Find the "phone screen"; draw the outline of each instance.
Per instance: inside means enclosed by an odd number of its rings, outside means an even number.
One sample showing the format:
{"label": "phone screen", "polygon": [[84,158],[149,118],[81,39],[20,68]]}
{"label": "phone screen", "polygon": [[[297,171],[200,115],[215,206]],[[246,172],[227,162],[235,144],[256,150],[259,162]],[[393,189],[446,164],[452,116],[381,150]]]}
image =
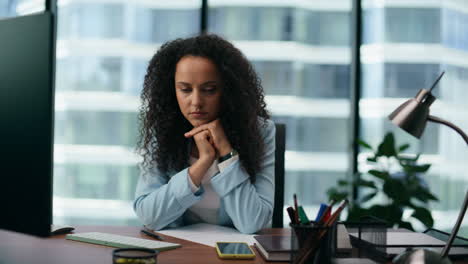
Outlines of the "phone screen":
{"label": "phone screen", "polygon": [[217,244],[220,252],[223,254],[253,254],[252,250],[250,248],[246,243],[230,243],[218,242]]}

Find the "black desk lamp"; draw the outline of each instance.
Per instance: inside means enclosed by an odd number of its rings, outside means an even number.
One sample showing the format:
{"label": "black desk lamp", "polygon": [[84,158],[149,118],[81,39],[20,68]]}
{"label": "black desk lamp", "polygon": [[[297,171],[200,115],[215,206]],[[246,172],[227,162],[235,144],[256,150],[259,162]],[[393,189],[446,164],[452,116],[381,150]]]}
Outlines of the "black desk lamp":
{"label": "black desk lamp", "polygon": [[[431,121],[436,123],[443,124],[453,129],[460,134],[467,144],[468,146],[468,136],[458,127],[452,123],[429,114],[429,108],[436,98],[430,93],[437,84],[444,74],[446,72],[442,72],[429,90],[422,89],[417,93],[416,97],[407,101],[401,105],[388,116],[391,122],[404,130],[408,133],[419,139],[424,131],[427,121]],[[396,257],[394,261],[396,263],[450,263],[447,257],[456,235],[462,222],[468,206],[468,191],[467,191],[464,202],[455,225],[445,247],[440,254],[429,250],[413,250]]]}

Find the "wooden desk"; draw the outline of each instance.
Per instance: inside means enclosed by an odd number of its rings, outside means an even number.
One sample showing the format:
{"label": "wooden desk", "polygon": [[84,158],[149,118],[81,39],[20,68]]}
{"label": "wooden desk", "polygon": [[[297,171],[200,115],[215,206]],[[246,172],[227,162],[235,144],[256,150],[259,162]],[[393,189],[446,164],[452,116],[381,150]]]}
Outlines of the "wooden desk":
{"label": "wooden desk", "polygon": [[[64,235],[58,235],[47,238],[39,238],[26,235],[3,230],[0,230],[0,264],[27,264],[31,263],[38,264],[86,264],[96,263],[103,264],[112,263],[112,252],[114,248],[81,242],[66,240]],[[164,236],[166,242],[180,243],[183,247],[172,250],[161,252],[158,258],[158,264],[173,263],[191,263],[195,264],[200,263],[237,263],[248,264],[259,263],[282,264],[287,262],[266,262],[254,247],[254,251],[257,256],[254,260],[244,260],[240,261],[219,259],[214,248],[193,242],[172,237]],[[139,227],[107,226],[80,226],[75,229],[75,233],[84,232],[103,232],[129,236],[149,239],[149,237],[140,233]],[[290,234],[290,229],[270,229],[261,230],[260,234]],[[364,263],[362,259],[343,259],[343,263]],[[468,263],[465,261],[455,262],[458,263]]]}
{"label": "wooden desk", "polygon": [[[41,238],[33,237],[22,234],[0,230],[0,263],[17,264],[24,264],[28,263],[41,264],[61,264],[112,263],[112,252],[114,248],[75,241],[65,240],[65,235],[58,235],[47,238]],[[214,248],[193,242],[172,237],[164,236],[166,242],[180,243],[182,247],[177,249],[161,252],[158,257],[158,264],[171,263],[191,263],[195,264],[200,263],[233,263],[236,261],[219,259]],[[87,226],[80,226],[75,229],[75,233],[84,232],[103,232],[129,236],[149,239],[149,237],[140,233],[140,229],[136,227]],[[265,262],[259,253],[254,248],[256,256],[255,260],[242,260],[242,264],[265,263],[272,263],[270,262]],[[289,230],[285,229],[265,229],[260,233],[267,234],[280,234],[285,233],[289,234]],[[275,262],[275,264],[280,264],[283,262]]]}

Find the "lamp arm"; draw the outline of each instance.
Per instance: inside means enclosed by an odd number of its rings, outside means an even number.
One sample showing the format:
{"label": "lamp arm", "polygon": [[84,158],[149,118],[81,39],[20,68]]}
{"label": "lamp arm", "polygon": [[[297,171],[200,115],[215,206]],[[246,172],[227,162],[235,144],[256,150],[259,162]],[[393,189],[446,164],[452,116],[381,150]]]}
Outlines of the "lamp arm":
{"label": "lamp arm", "polygon": [[429,115],[427,119],[430,121],[441,124],[445,125],[453,129],[460,134],[467,144],[468,146],[468,136],[458,127],[452,123],[450,122],[435,116]]}
{"label": "lamp arm", "polygon": [[[448,254],[453,243],[456,235],[462,222],[468,206],[468,190],[467,192],[462,207],[455,225],[449,238],[446,245],[442,251],[441,256],[444,257],[448,256]],[[429,115],[427,120],[437,123],[445,125],[453,129],[460,134],[467,144],[468,144],[468,136],[458,127],[452,123],[450,122],[434,116]]]}
{"label": "lamp arm", "polygon": [[458,216],[458,218],[450,236],[445,247],[444,248],[441,253],[442,258],[448,256],[451,247],[457,234],[464,217],[465,214],[467,210],[468,204],[468,192],[467,190],[465,197],[464,202]]}

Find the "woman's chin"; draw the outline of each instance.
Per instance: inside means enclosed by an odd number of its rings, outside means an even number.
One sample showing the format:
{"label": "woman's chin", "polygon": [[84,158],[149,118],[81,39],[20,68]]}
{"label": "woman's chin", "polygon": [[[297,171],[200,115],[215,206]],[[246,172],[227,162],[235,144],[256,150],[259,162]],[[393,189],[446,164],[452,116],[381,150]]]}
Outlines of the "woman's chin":
{"label": "woman's chin", "polygon": [[190,120],[190,124],[191,123],[193,127],[198,127],[205,124],[209,123],[209,121],[207,120]]}

